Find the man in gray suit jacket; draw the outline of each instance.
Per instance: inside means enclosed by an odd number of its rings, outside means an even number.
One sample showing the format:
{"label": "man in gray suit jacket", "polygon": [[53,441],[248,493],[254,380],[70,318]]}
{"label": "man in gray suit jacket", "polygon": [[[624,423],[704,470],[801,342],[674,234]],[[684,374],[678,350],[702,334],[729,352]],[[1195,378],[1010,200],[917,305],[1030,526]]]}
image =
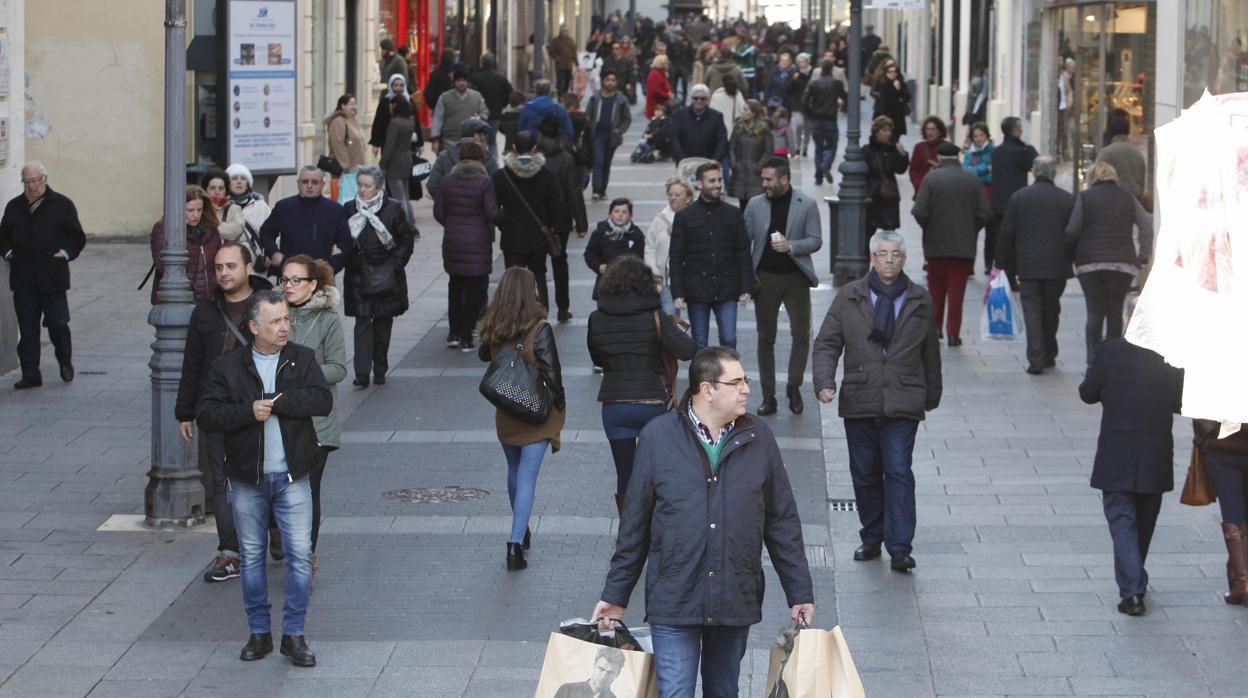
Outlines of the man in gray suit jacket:
{"label": "man in gray suit jacket", "polygon": [[780,306],[784,305],[789,317],[792,336],[786,391],[791,412],[799,415],[804,408],[800,390],[810,348],[811,308],[810,288],[819,284],[811,257],[822,246],[821,223],[816,201],[792,189],[790,168],[786,157],[770,156],[761,165],[761,179],[765,194],[750,199],[745,210],[745,224],[751,243],[753,269],[758,283],[755,304],[758,335],[759,368],[763,401],[756,414],[762,416],[775,414],[777,410],[774,349]]}

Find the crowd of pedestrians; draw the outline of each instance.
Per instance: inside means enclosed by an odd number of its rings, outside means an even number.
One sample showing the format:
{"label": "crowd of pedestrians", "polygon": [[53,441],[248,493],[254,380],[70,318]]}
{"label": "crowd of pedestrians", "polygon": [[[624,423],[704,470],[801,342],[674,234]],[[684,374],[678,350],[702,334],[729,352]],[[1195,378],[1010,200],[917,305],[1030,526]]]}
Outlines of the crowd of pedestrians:
{"label": "crowd of pedestrians", "polygon": [[[209,172],[185,194],[186,276],[194,299],[175,411],[182,439],[195,444],[219,537],[206,582],[240,578],[250,634],[240,659],[254,661],[273,651],[265,553],[286,565],[282,651],[299,667],[317,663],[302,628],[317,574],[322,485],[329,457],[341,444],[336,386],[352,374],[358,390],[386,384],[394,321],[410,307],[406,267],[417,247],[411,167],[425,146],[418,108],[427,106],[433,162],[424,185],[443,233],[441,253],[447,280],[448,345],[490,362],[532,366],[542,418],[534,421],[494,403],[512,518],[504,556],[507,570],[526,570],[538,476],[547,452],[557,453],[569,406],[549,310],[560,324],[572,320],[568,245],[573,232],[587,239],[583,259],[595,276],[586,345],[602,378],[597,398],[614,465],[619,535],[594,620],[619,620],[647,563],[647,613],[663,696],[691,693],[701,664],[705,692],[734,696],[749,626],[761,620],[763,545],[777,570],[794,620],[810,623],[815,603],[793,491],[767,418],[779,412],[775,349],[782,306],[792,335],[784,386],[788,411],[800,415],[808,360],[818,401],[839,400],[860,524],[858,562],[888,555],[892,570],[911,571],[917,516],[912,461],[919,423],[942,402],[941,340],[961,346],[963,300],[976,257],[1022,292],[1028,375],[1055,367],[1060,300],[1070,277],[1078,277],[1087,304],[1085,402],[1102,404],[1104,417],[1091,485],[1103,490],[1123,614],[1142,615],[1147,582],[1144,565],[1163,492],[1173,488],[1171,421],[1181,402],[1182,373],[1122,339],[1124,299],[1149,264],[1152,224],[1137,153],[1125,141],[1123,114],[1111,114],[1105,148],[1077,197],[1055,186],[1056,161],[1023,142],[1021,120],[1005,118],[998,145],[984,122],[971,123],[959,148],[940,117],[922,118],[913,153],[899,142],[913,116],[910,94],[896,62],[869,26],[862,46],[873,107],[865,153],[868,274],[840,289],[813,339],[811,290],[821,282],[812,259],[824,242],[817,201],[793,185],[793,159],[813,156],[814,185],[831,184],[846,90],[847,45],[836,34],[817,66],[803,47],[806,25],[788,33],[767,25],[638,22],[630,37],[617,14],[596,23],[585,63],[566,27],[548,43],[555,81],[537,80],[531,97],[513,90],[488,53],[472,73],[448,50],[419,93],[411,67],[389,41],[382,42],[380,101],[366,142],[355,95],[344,94],[324,122],[328,168],[308,164],[298,171],[296,194],[269,204],[243,164]],[[0,254],[8,261],[20,328],[21,389],[39,387],[39,327],[47,326],[64,382],[74,378],[68,321],[69,262],[82,253],[86,239],[71,200],[49,188],[42,164],[22,168],[23,194],[9,202],[0,225]],[[642,230],[629,198],[614,197],[592,229],[584,198],[607,200],[613,157],[630,130],[639,94],[644,96],[647,147],[677,162],[698,159],[691,176],[663,177],[666,205]],[[1239,442],[1211,439],[1214,427],[1198,423],[1196,435],[1221,501],[1230,603],[1248,603],[1248,497]],[[737,313],[752,299],[756,316],[759,402],[750,415],[751,381],[737,351]],[[907,276],[899,175],[908,174],[916,192],[909,213],[922,230],[923,280]],[[153,303],[160,302],[169,229],[162,219],[151,228]],[[353,365],[348,368],[342,316],[353,318]],[[496,242],[505,268],[489,296]],[[686,392],[677,392],[680,362],[689,362]],[[709,346],[712,314],[719,344]]]}

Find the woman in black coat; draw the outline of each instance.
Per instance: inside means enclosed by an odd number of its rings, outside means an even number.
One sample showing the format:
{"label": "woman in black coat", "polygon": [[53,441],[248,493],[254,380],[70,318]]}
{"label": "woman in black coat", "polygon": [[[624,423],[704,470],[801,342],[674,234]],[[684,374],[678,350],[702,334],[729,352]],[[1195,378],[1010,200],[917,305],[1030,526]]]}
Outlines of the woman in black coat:
{"label": "woman in black coat", "polygon": [[400,202],[384,197],[384,176],[375,166],[362,166],[357,173],[358,190],[356,199],[343,206],[355,245],[345,267],[345,315],[355,318],[354,349],[355,386],[364,388],[369,386],[370,371],[378,385],[384,384],[388,365],[388,353],[394,317],[405,313],[409,303],[405,267],[413,252],[416,231],[408,223]]}
{"label": "woman in black coat", "polygon": [[867,227],[867,240],[877,229],[894,230],[900,227],[900,215],[899,211],[900,195],[896,176],[906,172],[909,165],[908,155],[902,146],[892,140],[894,124],[890,117],[880,116],[873,120],[871,127],[871,135],[866,151],[868,194]]}
{"label": "woman in black coat", "polygon": [[609,218],[598,223],[587,244],[584,256],[587,265],[598,277],[595,285],[594,300],[598,298],[598,287],[602,282],[602,275],[611,262],[623,255],[632,255],[640,259],[644,258],[645,235],[632,221],[633,206],[631,200],[621,197],[612,200],[609,209]]}
{"label": "woman in black coat", "polygon": [[473,140],[458,145],[459,160],[438,188],[434,204],[434,217],[444,228],[442,251],[444,269],[449,276],[448,291],[448,317],[450,329],[445,345],[468,353],[474,350],[473,331],[476,321],[486,304],[493,256],[493,227],[499,211],[493,186],[484,166],[485,149]]}
{"label": "woman in black coat", "polygon": [[380,95],[373,122],[371,126],[369,143],[373,148],[373,153],[375,157],[380,155],[381,149],[385,147],[392,110],[392,100],[399,96],[408,97],[406,77],[397,73],[388,80],[388,90]]}
{"label": "woman in black coat", "polygon": [[680,360],[691,360],[697,348],[695,342],[660,310],[659,291],[652,271],[637,257],[622,255],[609,264],[600,278],[598,308],[589,318],[587,343],[594,364],[603,368],[603,379],[598,396],[602,409],[602,421],[612,452],[617,475],[616,504],[621,511],[632,468],[639,432],[651,419],[666,412],[674,395],[674,374],[669,377],[664,366],[664,352]]}
{"label": "woman in black coat", "polygon": [[901,136],[906,134],[906,121],[911,109],[911,96],[895,62],[890,59],[886,61],[879,67],[873,89],[871,93],[875,100],[872,118],[887,116],[894,122],[894,129],[891,142],[896,143]]}

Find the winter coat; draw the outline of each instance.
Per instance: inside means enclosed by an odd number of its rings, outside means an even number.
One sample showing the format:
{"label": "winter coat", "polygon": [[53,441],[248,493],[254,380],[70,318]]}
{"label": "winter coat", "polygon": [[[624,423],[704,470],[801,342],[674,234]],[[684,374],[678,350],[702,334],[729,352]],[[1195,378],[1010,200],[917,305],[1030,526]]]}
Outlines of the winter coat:
{"label": "winter coat", "polygon": [[611,230],[609,221],[605,220],[599,222],[590,237],[583,256],[587,265],[598,277],[595,282],[594,299],[599,298],[597,289],[601,279],[600,266],[608,264],[615,259],[624,255],[632,255],[640,259],[644,259],[645,235],[635,224],[630,222],[627,230],[621,239],[613,241],[608,236]]}
{"label": "winter coat", "polygon": [[887,352],[881,352],[878,344],[869,340],[873,325],[874,309],[866,276],[844,286],[835,297],[813,345],[813,381],[816,394],[826,388],[836,389],[836,369],[843,356],[845,367],[840,390],[839,415],[844,419],[881,417],[922,420],[926,412],[938,408],[942,394],[942,381],[939,339],[934,321],[934,307],[929,293],[911,279]]}
{"label": "winter coat", "polygon": [[962,165],[965,170],[977,176],[984,186],[991,188],[992,180],[992,155],[994,148],[992,141],[988,140],[983,147],[978,149],[973,145],[964,152]]}
{"label": "winter coat", "polygon": [[[942,138],[934,146],[922,140],[915,144],[910,156],[908,171],[916,199],[922,181],[931,170],[938,166],[939,158],[937,150],[939,146],[949,142]],[[934,160],[938,164],[932,164]]]}
{"label": "winter coat", "polygon": [[[265,256],[272,257],[278,250],[286,257],[303,254],[329,262],[336,272],[344,267],[354,247],[343,206],[323,195],[306,198],[296,195],[280,200],[259,230]],[[339,253],[332,254],[333,247],[338,247]]]}
{"label": "winter coat", "polygon": [[744,219],[739,208],[723,201],[709,202],[700,197],[675,215],[671,239],[669,266],[673,298],[682,298],[691,303],[713,303],[735,299],[751,291],[754,277],[752,269],[750,242],[745,229]]}
{"label": "winter coat", "polygon": [[332,397],[334,408],[326,416],[313,416],[313,423],[320,446],[336,449],[341,445],[340,424],[336,409],[337,403],[336,384],[341,382],[347,377],[347,359],[341,317],[338,312],[341,302],[341,295],[337,288],[330,286],[315,291],[310,299],[301,307],[290,307],[290,341],[313,350],[315,356]]}
{"label": "winter coat", "polygon": [[627,295],[602,296],[598,299],[597,308],[588,319],[587,345],[594,365],[602,367],[603,377],[597,399],[601,402],[667,401],[671,398],[666,391],[661,351],[665,351],[679,360],[690,361],[697,349],[696,342],[661,311],[658,296]]}
{"label": "winter coat", "polygon": [[[226,352],[228,346],[231,350],[240,344],[227,325],[224,294],[218,286],[212,290],[209,300],[197,304],[190,317],[184,349],[180,380],[175,405],[175,418],[182,423],[195,420],[198,399],[204,392],[212,363]],[[252,275],[249,280],[252,291],[272,289],[272,284],[264,276]],[[236,328],[246,341],[246,346],[250,346],[252,336],[245,316]]]}
{"label": "winter coat", "polygon": [[[805,276],[812,287],[818,286],[819,282],[811,256],[822,247],[822,227],[817,201],[796,189],[792,189],[786,225],[784,233],[790,244],[789,258]],[[770,245],[771,200],[763,195],[750,199],[744,213],[746,228],[751,240],[751,268],[756,272],[762,260],[765,249]]]}
{"label": "winter coat", "polygon": [[[540,135],[539,127],[543,119],[548,115],[554,115],[559,119],[564,136],[571,141],[573,137],[572,125],[566,110],[556,101],[549,96],[544,95],[535,97],[526,104],[520,114],[518,127],[518,131],[529,131],[536,137]],[[511,152],[510,146],[507,152]]]}
{"label": "winter coat", "polygon": [[[388,197],[376,215],[390,233],[396,245],[394,249],[387,250],[369,224],[364,227],[358,238],[352,241],[352,252],[344,272],[345,300],[345,315],[353,317],[377,318],[400,316],[409,308],[408,289],[405,268],[413,253],[415,232],[407,222],[401,203]],[[346,204],[345,209],[348,218],[357,212],[358,203],[353,200]]]}
{"label": "winter coat", "polygon": [[[557,453],[561,448],[561,432],[566,420],[566,398],[554,333],[549,324],[543,320],[532,327],[524,336],[512,339],[508,344],[523,343],[522,355],[527,362],[537,367],[542,378],[551,393],[552,403],[550,415],[544,423],[537,425],[523,421],[496,408],[495,422],[497,437],[503,445],[521,446],[549,439],[552,453]],[[478,351],[479,359],[490,362],[503,345],[482,343]]]}
{"label": "winter coat", "polygon": [[645,112],[646,118],[653,118],[655,111],[655,106],[659,104],[666,104],[672,97],[672,87],[666,74],[658,69],[652,69],[647,77],[646,90],[646,107]]}
{"label": "winter coat", "polygon": [[[622,93],[617,92],[614,102],[614,109],[611,119],[611,131],[610,148],[617,148],[623,140],[623,136],[631,126],[632,119],[630,106]],[[603,95],[599,92],[591,96],[585,112],[588,120],[588,125],[591,133],[596,133],[600,114],[600,110],[603,99]]]}
{"label": "winter coat", "polygon": [[570,37],[559,34],[550,39],[547,44],[547,49],[557,70],[570,70],[576,66],[577,53],[575,40]]}
{"label": "winter coat", "polygon": [[1097,345],[1094,358],[1079,388],[1080,399],[1089,404],[1102,403],[1102,417],[1090,485],[1105,491],[1136,493],[1159,493],[1173,490],[1173,414],[1178,413],[1182,404],[1183,371],[1167,364],[1161,356],[1151,350],[1134,345],[1119,336]]}
{"label": "winter coat", "polygon": [[979,179],[973,174],[961,168],[955,159],[944,159],[940,166],[930,171],[923,181],[911,212],[923,230],[923,254],[926,259],[947,258],[975,260],[979,229],[992,219],[991,209]]}
{"label": "winter coat", "polygon": [[[222,242],[217,228],[202,225],[195,228],[186,227],[186,246],[187,256],[185,272],[197,303],[208,300],[212,291],[216,287],[215,272],[215,256]],[[152,228],[150,244],[155,271],[151,286],[151,302],[156,305],[159,283],[165,274],[164,262],[161,255],[166,243],[165,232],[163,221],[158,221]]]}
{"label": "winter coat", "polygon": [[1010,198],[1015,192],[1028,186],[1028,175],[1038,154],[1035,148],[1012,136],[1006,136],[1001,144],[994,148],[992,158],[993,173],[991,206],[994,214],[1003,215]]}
{"label": "winter coat", "polygon": [[1147,166],[1144,157],[1137,148],[1130,144],[1125,136],[1117,136],[1110,145],[1102,149],[1097,159],[1106,162],[1114,167],[1118,177],[1118,186],[1122,188],[1138,198],[1144,194],[1146,182]]}
{"label": "winter coat", "polygon": [[453,81],[451,72],[453,68],[453,63],[443,61],[430,74],[422,94],[426,105],[431,110],[435,109],[439,99],[446,92],[453,89]]}
{"label": "winter coat", "polygon": [[898,151],[893,144],[879,141],[872,137],[865,151],[866,162],[868,169],[867,175],[868,195],[867,220],[868,228],[881,229],[896,229],[900,227],[900,215],[899,211],[900,195],[895,175],[906,173],[908,165],[907,156]]}
{"label": "winter coat", "polygon": [[[440,186],[443,178],[450,174],[455,166],[460,162],[459,151],[459,145],[471,138],[448,144],[438,153],[430,173],[423,184],[430,194],[435,197]],[[488,154],[483,164],[489,176],[498,170],[498,165],[494,158]]]}
{"label": "winter coat", "polygon": [[794,72],[793,68],[783,69],[776,66],[770,73],[765,83],[764,88],[765,105],[769,111],[785,105],[785,101],[788,96],[790,83]]}
{"label": "winter coat", "polygon": [[656,215],[646,232],[643,260],[655,276],[661,278],[666,285],[669,275],[669,254],[671,237],[675,214],[669,204]]}
{"label": "winter coat", "polygon": [[997,263],[1013,277],[1024,279],[1068,279],[1072,277],[1071,259],[1065,245],[1065,232],[1074,204],[1074,196],[1045,178],[1037,178],[1034,184],[1015,193],[1007,207],[997,238],[995,257]]}
{"label": "winter coat", "polygon": [[616,71],[619,92],[627,97],[631,87],[636,86],[638,69],[636,58],[630,55],[620,57],[613,55],[604,59],[602,73],[609,69]]}
{"label": "winter coat", "polygon": [[784,98],[784,106],[792,113],[804,113],[803,99],[807,88],[812,79],[813,69],[803,74],[799,69],[794,69],[786,87]]}
{"label": "winter coat", "polygon": [[911,97],[905,81],[899,81],[900,87],[895,87],[892,81],[886,79],[877,82],[871,93],[876,97],[873,112],[873,119],[882,116],[888,116],[894,124],[894,140],[907,133],[907,123]]}
{"label": "winter coat", "polygon": [[[1076,267],[1097,263],[1141,264],[1151,258],[1153,242],[1152,218],[1142,207],[1137,199],[1111,181],[1101,181],[1082,192],[1076,198],[1066,230],[1067,251],[1072,251]],[[1139,249],[1137,250],[1133,227],[1139,227]]]}
{"label": "winter coat", "polygon": [[760,136],[751,124],[739,121],[731,139],[732,163],[732,176],[726,194],[744,200],[763,193],[759,168],[764,160],[772,155],[774,150],[774,136],[769,128]]}
{"label": "winter coat", "polygon": [[492,272],[494,224],[499,212],[493,185],[484,167],[476,161],[461,161],[455,165],[448,177],[444,178],[434,200],[434,217],[444,228],[442,252],[444,270],[448,275],[475,277],[487,275]]}
{"label": "winter coat", "polygon": [[711,108],[721,113],[724,121],[726,136],[731,141],[735,126],[741,115],[747,108],[746,101],[740,90],[734,95],[730,95],[721,87],[712,94],[708,104]]}
{"label": "winter coat", "polygon": [[567,148],[573,155],[575,163],[582,173],[589,170],[593,163],[593,130],[586,114],[582,111],[575,111],[568,114],[573,130],[573,138],[568,143]]}
{"label": "winter coat", "polygon": [[671,136],[674,159],[678,162],[686,158],[699,157],[721,162],[728,153],[728,137],[722,113],[714,109],[708,108],[699,113],[691,106],[677,111],[672,120]]}
{"label": "winter coat", "polygon": [[707,67],[702,79],[712,94],[723,86],[723,76],[731,74],[736,78],[738,89],[747,96],[749,95],[749,86],[741,69],[732,59],[730,55],[725,54],[721,60]]}
{"label": "winter coat", "polygon": [[555,175],[558,186],[558,195],[566,204],[564,211],[565,215],[560,219],[555,227],[556,232],[566,234],[574,229],[583,232],[588,230],[588,219],[581,184],[581,175],[577,168],[573,155],[565,149],[561,138],[551,138],[543,135],[538,140],[539,151],[545,156],[545,168]]}
{"label": "winter coat", "polygon": [[[256,420],[253,414],[253,402],[262,399],[265,393],[263,382],[256,367],[250,346],[235,348],[213,362],[204,391],[197,408],[197,423],[202,431],[223,433],[225,444],[224,472],[227,479],[255,485],[263,480],[264,423]],[[320,458],[320,446],[312,417],[329,415],[333,407],[333,396],[312,349],[290,342],[281,350],[275,382],[275,392],[283,396],[273,403],[271,419],[278,419],[290,478],[297,480],[308,475]]]}
{"label": "winter coat", "polygon": [[374,112],[373,119],[370,129],[369,145],[380,149],[385,145],[388,127],[391,116],[391,101],[387,95],[387,91],[382,91],[377,106]]}
{"label": "winter coat", "polygon": [[840,105],[848,98],[844,86],[830,75],[823,75],[811,80],[802,98],[803,111],[808,119],[815,120],[836,122],[840,109]]}
{"label": "winter coat", "polygon": [[385,84],[391,76],[396,74],[404,76],[406,81],[408,74],[408,63],[401,55],[394,53],[387,58],[383,57],[379,61],[380,82]]}
{"label": "winter coat", "polygon": [[481,94],[489,111],[491,121],[498,121],[504,109],[508,106],[513,87],[509,80],[497,70],[481,70],[474,73],[470,78],[470,82],[473,88]]}
{"label": "winter coat", "polygon": [[501,210],[499,219],[500,247],[504,253],[518,255],[547,251],[549,246],[541,225],[554,230],[566,216],[566,203],[550,193],[559,191],[559,184],[554,173],[544,167],[545,157],[540,153],[535,154],[526,164],[515,153],[511,152],[504,157],[504,168],[491,176],[497,201]]}
{"label": "winter coat", "polygon": [[610,569],[600,599],[625,607],[645,566],[646,619],[650,624],[747,626],[761,621],[764,584],[762,555],[764,544],[784,590],[787,606],[814,602],[813,588],[804,549],[801,524],[782,453],[768,424],[747,414],[736,419],[720,453],[717,469],[713,470],[688,417],[689,401],[685,400],[678,409],[653,419],[642,429]]}
{"label": "winter coat", "polygon": [[326,137],[331,157],[346,171],[353,170],[366,163],[366,143],[363,131],[356,118],[340,108],[324,119],[327,133]]}
{"label": "winter coat", "polygon": [[[69,262],[77,258],[85,247],[86,239],[76,208],[69,198],[55,191],[49,186],[33,214],[23,193],[8,201],[0,225],[0,256],[10,263],[9,289],[33,288],[42,294],[64,291],[70,288]],[[58,251],[65,251],[67,258],[55,256]]]}
{"label": "winter coat", "polygon": [[396,179],[406,182],[411,175],[412,161],[411,141],[416,127],[414,119],[410,117],[394,117],[390,120],[387,130],[386,141],[382,149],[379,166],[387,180]]}

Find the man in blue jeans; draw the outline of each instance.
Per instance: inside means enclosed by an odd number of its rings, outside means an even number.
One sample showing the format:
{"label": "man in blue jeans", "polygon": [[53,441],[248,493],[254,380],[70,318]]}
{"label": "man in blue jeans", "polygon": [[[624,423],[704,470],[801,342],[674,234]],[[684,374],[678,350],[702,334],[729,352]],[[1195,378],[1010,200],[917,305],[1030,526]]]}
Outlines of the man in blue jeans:
{"label": "man in blue jeans", "polygon": [[815,158],[816,162],[815,179],[816,185],[821,185],[825,179],[831,184],[833,179],[831,169],[835,156],[839,137],[837,121],[841,105],[845,102],[846,96],[845,87],[832,77],[836,65],[830,60],[824,60],[821,65],[820,76],[809,83],[802,99],[802,105],[810,125],[811,132],[816,148]]}
{"label": "man in blue jeans", "polygon": [[283,541],[286,569],[281,653],[303,668],[317,665],[304,636],[304,622],[310,592],[312,508],[309,475],[317,462],[320,449],[311,417],[329,415],[333,398],[312,349],[289,342],[290,326],[289,309],[281,290],[256,291],[246,315],[254,343],[229,352],[213,362],[197,412],[200,429],[224,434],[226,459],[224,467],[240,548],[242,588],[251,636],[239,656],[244,661],[260,660],[273,650],[265,557],[270,513],[276,519]]}
{"label": "man in blue jeans", "polygon": [[621,619],[644,566],[646,570],[646,616],[650,624],[660,698],[693,698],[701,664],[702,692],[709,698],[735,698],[750,626],[762,620],[763,588],[762,549],[765,544],[796,622],[810,624],[814,615],[813,586],[804,552],[801,524],[782,456],[768,425],[746,413],[750,384],[736,350],[713,346],[695,354],[689,369],[689,388],[679,408],[651,420],[641,432],[610,570],[592,619],[608,626]]}
{"label": "man in blue jeans", "polygon": [[700,165],[695,172],[701,194],[698,199],[677,213],[673,222],[669,252],[669,273],[674,305],[679,310],[688,306],[692,334],[699,348],[708,346],[710,314],[715,314],[720,346],[735,348],[738,304],[744,305],[750,298],[754,280],[752,250],[741,209],[722,201],[723,180],[721,166],[713,162]]}
{"label": "man in blue jeans", "polygon": [[847,284],[836,296],[813,346],[813,380],[818,400],[829,404],[836,395],[836,372],[843,353],[844,362],[839,413],[844,420],[862,544],[854,553],[854,560],[865,561],[881,557],[881,543],[887,547],[893,571],[906,572],[916,567],[911,552],[916,523],[915,482],[912,470],[912,455],[919,421],[939,405],[942,392],[941,366],[933,303],[927,291],[909,279],[903,271],[906,259],[905,239],[893,230],[874,233],[869,244],[872,268],[864,278]]}
{"label": "man in blue jeans", "polygon": [[623,136],[631,126],[630,106],[625,96],[617,93],[618,77],[614,70],[605,69],[600,77],[602,89],[591,97],[585,113],[593,133],[592,197],[596,201],[605,199],[614,153],[623,140]]}

